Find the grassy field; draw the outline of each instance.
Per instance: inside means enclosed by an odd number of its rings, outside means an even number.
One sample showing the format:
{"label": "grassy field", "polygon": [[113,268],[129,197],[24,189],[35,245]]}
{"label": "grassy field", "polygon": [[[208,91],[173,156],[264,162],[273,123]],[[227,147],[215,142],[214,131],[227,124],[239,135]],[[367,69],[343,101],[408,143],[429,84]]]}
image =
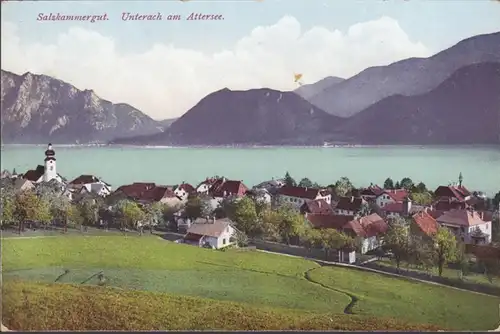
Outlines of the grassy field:
{"label": "grassy field", "polygon": [[[474,273],[472,272],[467,275],[463,277],[463,280],[469,282],[478,284],[489,285],[493,285],[500,286],[500,277],[496,277],[490,282],[485,275]],[[445,267],[443,270],[442,276],[447,278],[460,280],[459,275],[460,271],[458,270]],[[406,263],[401,263],[401,270],[407,270],[425,273],[425,271],[421,269],[415,267]],[[388,259],[383,259],[376,262],[376,263],[382,266],[392,267],[396,268],[395,262]],[[438,276],[438,272],[437,268],[432,268],[431,274]]]}
{"label": "grassy field", "polygon": [[[53,238],[2,240],[2,258],[4,286],[3,314],[7,327],[14,329],[197,329],[340,329],[345,330],[396,329],[431,329],[426,323],[440,328],[469,330],[490,329],[498,326],[498,306],[500,299],[424,284],[417,283],[341,268],[323,268],[311,261],[266,253],[235,251],[222,252],[175,244],[150,236],[124,236],[101,237],[66,236]],[[351,300],[346,292],[360,297],[353,309],[355,315],[344,315],[344,310]],[[312,283],[305,278],[305,272],[310,272],[310,278],[324,285]],[[186,306],[196,310],[184,315]],[[120,328],[121,321],[128,318],[129,323]],[[114,305],[117,316],[111,316],[115,311],[109,309],[108,305]],[[380,317],[380,325],[372,317]],[[96,278],[102,272],[103,280]],[[407,321],[419,326],[406,325]],[[33,314],[29,321],[26,314]],[[72,315],[63,318],[62,313]]]}

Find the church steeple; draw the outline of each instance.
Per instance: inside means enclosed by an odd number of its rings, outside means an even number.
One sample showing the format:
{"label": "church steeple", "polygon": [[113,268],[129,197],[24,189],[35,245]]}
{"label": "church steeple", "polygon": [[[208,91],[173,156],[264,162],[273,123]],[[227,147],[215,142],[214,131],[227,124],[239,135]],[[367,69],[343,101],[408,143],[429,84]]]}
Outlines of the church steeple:
{"label": "church steeple", "polygon": [[55,152],[52,147],[52,143],[49,143],[46,152],[45,150],[44,169],[44,174],[43,179],[46,183],[47,182],[57,177],[56,164]]}

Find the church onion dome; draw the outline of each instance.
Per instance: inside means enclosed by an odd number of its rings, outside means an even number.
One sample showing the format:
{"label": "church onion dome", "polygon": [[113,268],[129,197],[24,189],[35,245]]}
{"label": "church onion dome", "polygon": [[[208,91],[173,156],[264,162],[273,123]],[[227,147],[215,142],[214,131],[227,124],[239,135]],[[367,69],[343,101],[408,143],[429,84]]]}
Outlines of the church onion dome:
{"label": "church onion dome", "polygon": [[46,157],[47,156],[53,156],[55,155],[55,151],[51,149],[47,150],[45,152]]}

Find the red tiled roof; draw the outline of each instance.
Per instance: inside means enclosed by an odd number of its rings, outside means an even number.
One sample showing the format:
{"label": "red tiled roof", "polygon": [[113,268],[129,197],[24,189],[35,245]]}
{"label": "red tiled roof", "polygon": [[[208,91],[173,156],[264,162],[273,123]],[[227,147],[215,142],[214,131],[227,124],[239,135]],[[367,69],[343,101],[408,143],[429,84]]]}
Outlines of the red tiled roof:
{"label": "red tiled roof", "polygon": [[326,201],[322,199],[317,199],[319,200],[307,200],[300,208],[302,213],[319,214],[333,214],[333,211],[331,207]]}
{"label": "red tiled roof", "polygon": [[278,189],[278,194],[285,196],[300,198],[313,200],[317,198],[320,193],[320,189],[314,188],[309,188],[293,186],[284,186]]}
{"label": "red tiled roof", "polygon": [[357,236],[367,237],[371,237],[379,235],[384,233],[387,231],[388,227],[387,223],[378,214],[374,213],[364,217],[357,219],[358,224],[360,224],[364,231],[364,235],[361,234]]}
{"label": "red tiled roof", "polygon": [[373,186],[371,186],[362,190],[361,193],[362,196],[378,196],[384,192],[385,190],[377,185]]}
{"label": "red tiled roof", "polygon": [[472,226],[484,224],[485,222],[479,213],[471,210],[454,210],[456,209],[446,212],[438,218],[436,219],[438,223],[450,224],[454,225],[465,226],[469,227]]}
{"label": "red tiled roof", "polygon": [[307,213],[306,218],[311,224],[315,228],[321,229],[328,228],[340,229],[346,224],[355,218],[352,216],[338,215],[308,214]]}
{"label": "red tiled roof", "polygon": [[412,216],[412,218],[415,223],[420,229],[425,234],[430,236],[436,233],[437,233],[439,225],[438,224],[435,218],[434,218],[428,213],[424,211],[422,211]]}
{"label": "red tiled roof", "polygon": [[409,195],[407,190],[405,189],[396,189],[394,190],[386,190],[381,194],[379,196],[383,194],[385,194],[391,197],[394,201],[398,202],[402,202]]}
{"label": "red tiled roof", "polygon": [[400,202],[395,202],[393,203],[387,203],[381,210],[385,212],[400,213],[402,213],[404,210],[404,203]]}
{"label": "red tiled roof", "polygon": [[120,186],[116,191],[117,192],[122,192],[128,197],[135,198],[133,199],[138,199],[142,196],[144,192],[153,188],[156,186],[155,183],[132,183],[134,184]]}
{"label": "red tiled roof", "polygon": [[209,190],[209,194],[215,197],[223,197],[232,195],[235,196],[244,196],[248,189],[241,181],[229,180],[224,179],[226,178],[221,178],[212,185]]}
{"label": "red tiled roof", "polygon": [[227,219],[219,219],[214,221],[210,220],[207,222],[194,223],[188,230],[188,234],[195,234],[205,236],[209,236],[218,238],[230,224],[230,221]]}
{"label": "red tiled roof", "polygon": [[434,192],[436,197],[454,198],[461,202],[465,201],[465,197],[467,197],[471,195],[471,194],[469,190],[463,186],[439,186]]}
{"label": "red tiled roof", "polygon": [[200,186],[205,184],[209,186],[213,185],[213,184],[219,180],[219,178],[206,178],[204,181],[200,182],[196,188],[200,187]]}
{"label": "red tiled roof", "polygon": [[340,197],[335,208],[336,209],[352,211],[358,211],[361,209],[362,205],[364,202],[362,198],[350,197]]}
{"label": "red tiled roof", "polygon": [[156,186],[153,188],[149,189],[145,191],[140,195],[139,199],[145,201],[150,201],[157,202],[164,198],[172,198],[177,197],[171,187],[163,186]]}

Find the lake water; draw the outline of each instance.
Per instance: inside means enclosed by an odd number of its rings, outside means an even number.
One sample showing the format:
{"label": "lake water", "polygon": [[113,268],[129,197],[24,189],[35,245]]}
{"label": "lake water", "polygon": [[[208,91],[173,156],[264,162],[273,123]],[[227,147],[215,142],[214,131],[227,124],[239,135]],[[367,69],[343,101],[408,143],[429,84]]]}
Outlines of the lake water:
{"label": "lake water", "polygon": [[[82,174],[91,174],[101,177],[116,189],[119,185],[135,182],[145,181],[171,185],[185,181],[195,185],[209,176],[220,175],[232,179],[243,180],[248,187],[275,177],[283,177],[287,170],[297,181],[306,176],[313,181],[326,185],[333,183],[342,176],[348,176],[356,186],[365,186],[371,183],[382,185],[386,177],[392,177],[395,181],[405,177],[411,177],[415,182],[422,181],[431,188],[457,181],[459,173],[462,172],[465,185],[473,190],[481,190],[490,195],[500,191],[500,147],[404,147],[302,148],[275,147],[263,148],[148,148],[126,147],[56,147],[57,171],[69,180]],[[26,146],[8,145],[1,148],[1,168],[11,170],[15,167],[18,174],[34,168],[38,164],[43,164],[45,146]]]}

